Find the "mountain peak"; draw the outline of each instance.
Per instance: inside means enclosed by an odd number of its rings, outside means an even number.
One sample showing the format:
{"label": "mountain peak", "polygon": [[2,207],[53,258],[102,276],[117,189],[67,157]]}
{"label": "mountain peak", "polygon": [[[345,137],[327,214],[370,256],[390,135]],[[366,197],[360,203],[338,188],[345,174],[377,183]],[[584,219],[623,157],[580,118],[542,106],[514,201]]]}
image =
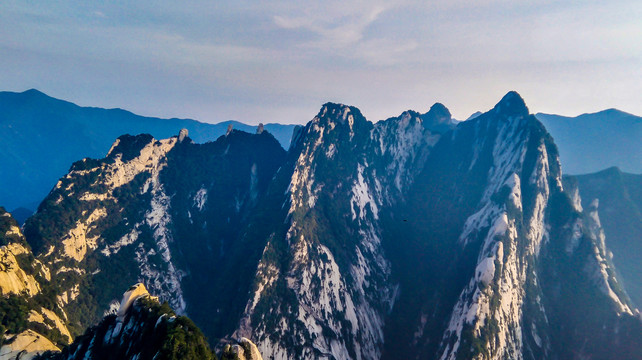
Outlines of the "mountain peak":
{"label": "mountain peak", "polygon": [[451,114],[447,107],[441,103],[437,102],[431,106],[429,112],[428,110],[427,114],[433,114],[440,117],[446,117],[450,119],[451,118]]}
{"label": "mountain peak", "polygon": [[[326,102],[321,108],[319,112],[313,121],[314,123],[321,124],[340,124],[344,125],[347,124],[352,132],[355,125],[366,121],[358,108],[338,103]],[[335,126],[331,126],[332,130]]]}
{"label": "mountain peak", "polygon": [[526,116],[530,113],[523,99],[517,92],[513,91],[509,91],[500,101],[494,108],[497,113],[501,113],[507,116]]}
{"label": "mountain peak", "polygon": [[337,103],[327,102],[321,108],[317,117],[321,119],[327,117],[331,117],[341,119],[344,123],[347,118],[355,109],[355,108],[343,104]]}
{"label": "mountain peak", "polygon": [[184,139],[188,137],[189,133],[187,129],[184,128],[180,130],[178,137],[178,142],[182,142]]}
{"label": "mountain peak", "polygon": [[34,88],[32,88],[22,92],[25,94],[40,94],[45,95],[44,93]]}
{"label": "mountain peak", "polygon": [[639,122],[641,118],[637,116],[618,109],[613,108],[609,108],[595,113],[586,113],[578,116],[577,118],[583,119],[592,118],[596,118],[601,119],[608,118],[608,121],[620,121],[626,119],[634,119],[634,122]]}
{"label": "mountain peak", "polygon": [[620,176],[623,174],[622,173],[621,169],[617,166],[613,166],[608,168],[607,168],[596,173],[594,174],[597,174],[607,176]]}
{"label": "mountain peak", "polygon": [[123,157],[123,161],[131,160],[139,154],[141,149],[154,140],[153,136],[149,134],[144,134],[132,135],[126,134],[119,136],[116,140],[112,145],[108,152],[107,157],[113,157],[120,153]]}
{"label": "mountain peak", "polygon": [[55,103],[58,102],[62,103],[66,103],[66,101],[57,99],[50,96],[37,89],[32,88],[21,92],[1,92],[4,96],[8,95],[13,97],[14,101],[29,102],[35,102],[39,105],[36,106],[44,106],[44,104],[51,104],[47,102],[51,102]]}
{"label": "mountain peak", "polygon": [[129,288],[123,295],[117,314],[118,320],[122,321],[135,300],[141,297],[151,296],[150,295],[143,283],[137,283]]}
{"label": "mountain peak", "polygon": [[424,122],[424,126],[428,129],[435,132],[442,133],[447,131],[451,129],[454,125],[450,111],[442,104],[438,102],[431,106],[430,111],[420,116]]}

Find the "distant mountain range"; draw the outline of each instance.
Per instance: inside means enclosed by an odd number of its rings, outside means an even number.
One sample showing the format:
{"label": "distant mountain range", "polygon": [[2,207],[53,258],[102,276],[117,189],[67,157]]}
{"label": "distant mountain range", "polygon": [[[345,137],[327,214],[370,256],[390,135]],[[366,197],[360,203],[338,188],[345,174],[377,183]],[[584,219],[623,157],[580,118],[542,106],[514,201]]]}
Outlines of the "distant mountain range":
{"label": "distant mountain range", "polygon": [[[116,138],[124,134],[138,135],[145,132],[157,138],[166,138],[176,134],[183,128],[188,129],[191,138],[198,143],[216,140],[220,136],[225,134],[230,124],[234,129],[250,132],[256,132],[256,126],[251,126],[235,121],[227,121],[216,124],[210,124],[188,119],[164,119],[140,116],[121,109],[105,109],[90,107],[81,107],[69,102],[53,98],[37,90],[32,89],[21,93],[9,92],[0,92],[0,168],[2,172],[0,179],[0,204],[11,210],[20,207],[28,208],[33,211],[55,184],[58,178],[67,172],[71,163],[84,157],[103,158]],[[265,128],[287,149],[289,145],[294,125],[266,124]],[[17,216],[21,221],[25,216]]]}
{"label": "distant mountain range", "polygon": [[[65,174],[72,162],[85,157],[103,158],[114,139],[121,135],[147,133],[157,138],[166,138],[175,134],[182,128],[187,129],[191,138],[198,143],[216,140],[220,136],[226,133],[229,125],[238,130],[254,132],[257,127],[234,121],[227,121],[215,124],[210,124],[188,119],[164,119],[140,116],[121,109],[105,109],[90,107],[81,107],[69,102],[53,98],[33,89],[20,93],[0,91],[0,167],[2,171],[0,178],[0,203],[10,210],[20,224],[35,210],[40,202],[52,188],[59,177]],[[566,174],[579,174],[596,172],[612,166],[617,166],[627,172],[642,173],[642,118],[614,109],[591,114],[586,114],[574,118],[540,113],[535,116],[543,123],[554,138],[559,149],[562,165]],[[265,124],[265,129],[271,133],[287,151],[295,125]],[[482,113],[477,112],[467,120],[471,120]],[[446,108],[440,104],[436,104],[438,108]]]}
{"label": "distant mountain range", "polygon": [[616,109],[611,109],[594,113],[571,117],[539,113],[535,115],[545,126],[554,139],[559,149],[561,161],[565,174],[584,174],[597,172],[612,166],[616,166],[626,172],[638,174],[642,174],[642,118]]}

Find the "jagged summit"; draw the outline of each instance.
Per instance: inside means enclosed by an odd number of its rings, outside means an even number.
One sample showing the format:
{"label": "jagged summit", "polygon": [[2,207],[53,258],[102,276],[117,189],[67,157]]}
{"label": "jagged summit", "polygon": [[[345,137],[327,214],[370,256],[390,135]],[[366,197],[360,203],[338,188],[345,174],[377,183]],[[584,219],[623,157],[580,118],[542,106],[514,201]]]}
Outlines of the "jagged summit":
{"label": "jagged summit", "polygon": [[[365,119],[358,108],[342,104],[328,102],[323,105],[316,116],[303,127],[294,129],[290,150],[308,145],[314,145],[308,150],[312,152],[321,151],[326,152],[331,159],[336,150],[347,144],[357,141],[361,141],[366,134],[372,127],[372,123]],[[355,137],[358,134],[362,135]]]}
{"label": "jagged summit", "polygon": [[[145,297],[150,297],[150,295],[143,283],[137,283],[129,288],[123,295],[117,314],[118,319],[122,322],[129,309],[132,305],[138,298]],[[157,298],[152,298],[157,301]]]}
{"label": "jagged summit", "polygon": [[432,105],[429,111],[421,116],[424,123],[424,127],[434,132],[442,133],[452,129],[455,125],[450,112],[447,107],[440,103],[436,103]]}
{"label": "jagged summit", "polygon": [[507,117],[516,116],[526,116],[530,113],[522,97],[515,91],[511,91],[507,93],[493,109],[496,113],[501,114]]}
{"label": "jagged summit", "polygon": [[120,155],[122,161],[126,161],[132,159],[138,155],[142,149],[155,140],[151,134],[141,134],[133,136],[133,135],[126,134],[117,138],[115,142],[112,145],[107,155],[108,158],[114,158]]}
{"label": "jagged summit", "polygon": [[324,123],[328,121],[328,120],[333,121],[338,120],[340,124],[345,124],[347,122],[351,127],[355,120],[361,120],[365,121],[365,119],[358,108],[338,103],[326,102],[321,108],[318,114],[311,122],[317,122]]}
{"label": "jagged summit", "polygon": [[[51,274],[56,279],[65,277],[64,291],[68,291],[70,302],[62,304],[69,312],[70,320],[87,324],[96,323],[108,305],[122,297],[122,290],[103,284],[143,282],[150,293],[159,295],[161,302],[167,301],[177,314],[185,313],[188,301],[190,317],[212,320],[204,323],[204,330],[214,338],[230,333],[231,321],[221,315],[212,316],[212,308],[221,309],[217,314],[233,314],[243,302],[216,296],[232,281],[239,290],[237,296],[244,296],[252,282],[251,278],[237,268],[237,264],[261,256],[256,251],[263,239],[257,236],[244,243],[237,239],[244,235],[246,224],[252,221],[255,209],[264,199],[270,182],[286,155],[278,142],[268,131],[256,135],[233,129],[228,136],[220,136],[216,141],[200,144],[184,141],[179,144],[176,136],[158,140],[149,135],[120,136],[108,157],[77,162],[66,176],[61,179],[41,205],[42,211],[27,221],[25,234],[29,234],[33,251],[52,267]],[[81,285],[95,292],[96,297],[90,299],[77,292]],[[199,306],[198,301],[207,301],[209,305]],[[89,303],[89,308],[76,309]]]}
{"label": "jagged summit", "polygon": [[441,118],[445,118],[449,119],[451,118],[451,114],[449,110],[446,106],[441,103],[437,102],[431,106],[429,110],[426,114],[426,115],[430,115],[437,116]]}
{"label": "jagged summit", "polygon": [[182,129],[181,129],[178,135],[178,139],[179,143],[188,138],[189,134],[188,130],[184,128]]}

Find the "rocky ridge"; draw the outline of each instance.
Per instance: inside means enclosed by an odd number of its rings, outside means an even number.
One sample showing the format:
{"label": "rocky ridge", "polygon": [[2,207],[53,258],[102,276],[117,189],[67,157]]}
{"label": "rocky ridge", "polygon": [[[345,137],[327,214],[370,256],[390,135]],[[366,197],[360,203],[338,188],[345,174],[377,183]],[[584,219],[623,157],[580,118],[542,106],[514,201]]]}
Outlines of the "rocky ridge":
{"label": "rocky ridge", "polygon": [[[167,301],[178,314],[189,313],[186,299],[203,299],[203,291],[209,292],[208,301],[225,288],[234,276],[239,259],[247,256],[244,247],[233,241],[248,220],[255,216],[252,212],[261,200],[284,152],[277,141],[267,132],[253,135],[233,130],[213,143],[194,144],[184,131],[179,137],[157,140],[148,135],[131,136],[125,135],[118,138],[104,160],[84,159],[74,164],[69,174],[62,178],[41,205],[38,212],[25,223],[25,231],[38,258],[51,268],[52,280],[61,290],[59,301],[62,307],[69,310],[70,322],[78,325],[75,330],[78,334],[88,325],[101,319],[105,310],[118,299],[121,282],[142,282],[163,301]],[[210,304],[218,307],[217,316],[224,318],[204,326],[217,330],[229,312],[242,311],[242,306],[221,299]],[[193,303],[190,315],[196,316],[210,311]],[[240,279],[248,288],[250,280],[247,276]],[[118,284],[111,281],[115,277],[122,279]]]}

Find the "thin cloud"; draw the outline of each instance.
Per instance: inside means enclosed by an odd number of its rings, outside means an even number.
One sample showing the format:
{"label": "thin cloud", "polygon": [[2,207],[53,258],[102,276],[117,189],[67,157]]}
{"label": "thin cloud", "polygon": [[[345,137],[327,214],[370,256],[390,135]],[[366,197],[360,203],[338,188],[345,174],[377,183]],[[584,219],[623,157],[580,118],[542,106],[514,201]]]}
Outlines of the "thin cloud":
{"label": "thin cloud", "polygon": [[322,49],[329,48],[341,48],[354,45],[364,39],[364,33],[368,27],[372,24],[386,11],[394,7],[394,5],[372,4],[369,3],[340,8],[346,12],[332,14],[312,12],[307,9],[303,9],[299,14],[293,15],[274,15],[273,20],[275,25],[281,28],[291,30],[304,30],[316,35],[318,37],[302,45],[306,47],[318,48]]}

